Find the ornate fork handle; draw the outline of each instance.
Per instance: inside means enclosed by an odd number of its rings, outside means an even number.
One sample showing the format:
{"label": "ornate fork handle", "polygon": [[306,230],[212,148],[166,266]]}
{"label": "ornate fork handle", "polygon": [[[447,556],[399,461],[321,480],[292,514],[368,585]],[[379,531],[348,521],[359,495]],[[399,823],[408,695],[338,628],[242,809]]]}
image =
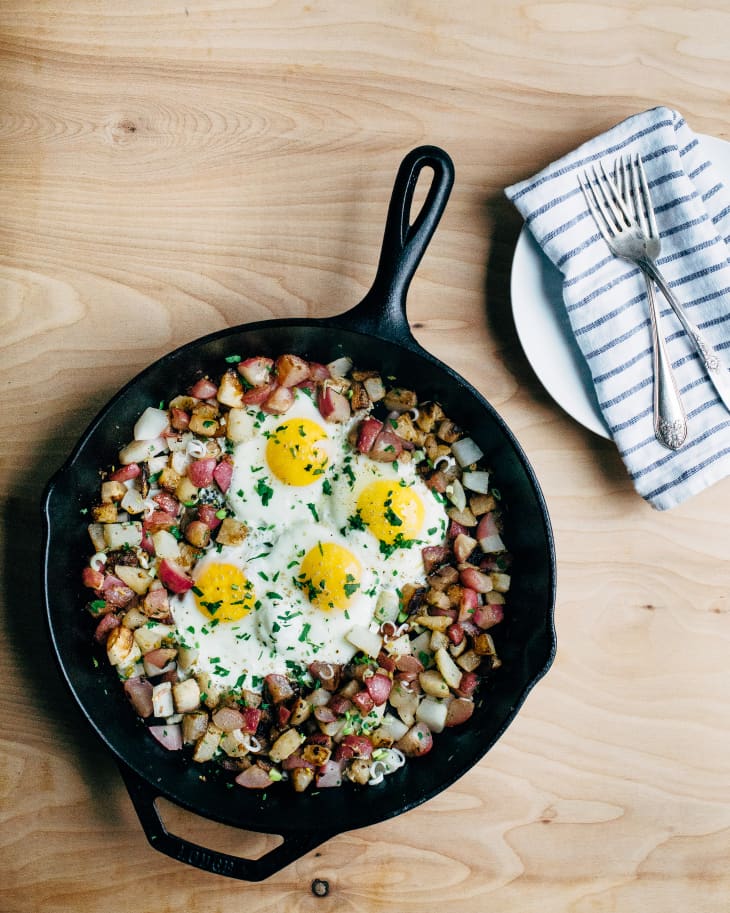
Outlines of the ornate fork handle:
{"label": "ornate fork handle", "polygon": [[651,329],[654,385],[653,389],[654,407],[654,429],[657,440],[666,447],[672,450],[677,450],[683,445],[687,437],[687,420],[673,374],[665,343],[659,327],[659,315],[653,287],[653,280],[645,273]]}
{"label": "ornate fork handle", "polygon": [[730,409],[730,380],[721,360],[714,349],[704,337],[698,328],[689,320],[682,306],[664,279],[653,260],[645,257],[635,261],[645,274],[655,281],[662,293],[669,303],[690,339],[705,366],[708,376],[720,398],[727,408]]}

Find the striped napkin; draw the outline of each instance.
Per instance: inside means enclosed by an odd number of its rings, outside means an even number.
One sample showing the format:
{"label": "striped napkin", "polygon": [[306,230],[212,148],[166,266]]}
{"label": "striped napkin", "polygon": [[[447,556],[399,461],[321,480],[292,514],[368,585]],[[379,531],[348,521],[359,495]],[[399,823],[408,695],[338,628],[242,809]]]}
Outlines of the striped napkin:
{"label": "striped napkin", "polygon": [[656,441],[653,428],[651,335],[644,277],[634,265],[613,256],[601,238],[578,184],[577,174],[602,158],[611,171],[615,157],[628,153],[642,154],[662,242],[659,266],[689,316],[730,366],[730,196],[703,150],[702,143],[676,111],[658,107],[628,118],[528,179],[505,189],[506,195],[519,210],[539,244],[563,276],[564,303],[577,342],[586,359],[604,418],[638,493],[658,509],[668,509],[730,474],[730,413],[718,398],[681,326],[663,296],[657,293],[662,329],[687,415],[688,433],[686,444],[678,451],[669,451]]}

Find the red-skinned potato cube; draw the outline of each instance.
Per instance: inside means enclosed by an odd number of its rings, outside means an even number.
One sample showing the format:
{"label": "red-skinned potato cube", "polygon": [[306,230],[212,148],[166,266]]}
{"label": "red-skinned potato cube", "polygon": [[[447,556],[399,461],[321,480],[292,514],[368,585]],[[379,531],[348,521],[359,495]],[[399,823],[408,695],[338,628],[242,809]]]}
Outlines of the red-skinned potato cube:
{"label": "red-skinned potato cube", "polygon": [[214,398],[217,392],[218,386],[208,378],[201,378],[190,388],[190,395],[198,399],[205,400]]}
{"label": "red-skinned potato cube", "polygon": [[246,359],[238,363],[237,370],[247,383],[254,387],[259,387],[265,385],[270,381],[272,369],[274,364],[273,359],[261,356]]}

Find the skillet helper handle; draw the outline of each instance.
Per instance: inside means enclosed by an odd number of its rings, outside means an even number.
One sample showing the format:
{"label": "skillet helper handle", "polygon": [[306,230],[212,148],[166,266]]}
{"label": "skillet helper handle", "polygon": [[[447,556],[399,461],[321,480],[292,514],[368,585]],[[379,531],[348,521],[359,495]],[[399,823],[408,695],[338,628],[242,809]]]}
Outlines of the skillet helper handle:
{"label": "skillet helper handle", "polygon": [[335,834],[316,834],[285,837],[283,843],[258,859],[248,859],[212,850],[170,833],[165,826],[154,801],[161,795],[149,784],[125,765],[119,764],[120,770],[134,807],[149,843],[156,850],[179,861],[214,874],[218,874],[245,881],[254,882],[262,881],[303,856]]}
{"label": "skillet helper handle", "polygon": [[[337,318],[345,327],[353,321],[361,331],[383,338],[409,341],[413,339],[407,319],[405,302],[409,286],[444,211],[454,182],[454,167],[450,156],[438,147],[426,145],[413,149],[403,160],[396,176],[389,206],[377,271],[372,287],[361,302]],[[421,173],[426,168],[433,169],[433,177],[425,200],[414,221],[410,222],[411,210],[415,188]]]}

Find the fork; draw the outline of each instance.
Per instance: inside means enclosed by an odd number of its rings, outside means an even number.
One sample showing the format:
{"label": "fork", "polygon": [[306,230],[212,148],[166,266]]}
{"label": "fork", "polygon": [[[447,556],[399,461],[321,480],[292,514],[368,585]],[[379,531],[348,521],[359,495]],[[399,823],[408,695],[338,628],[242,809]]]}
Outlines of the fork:
{"label": "fork", "polygon": [[[606,193],[595,167],[592,180],[588,173],[578,179],[591,212],[604,239],[614,255],[630,259],[626,242],[635,243],[635,234],[626,222],[647,235],[653,230],[648,226],[655,219],[651,207],[644,208],[644,203],[640,196],[640,182],[631,161],[621,160],[621,167],[616,166],[614,172],[621,185],[620,191],[616,188],[612,198]],[[664,337],[660,330],[660,317],[655,298],[652,278],[644,271],[650,319],[652,346],[653,386],[653,420],[655,437],[664,446],[672,450],[678,450],[686,440],[687,432],[686,416],[672,371]],[[603,181],[611,181],[600,163]],[[609,206],[613,222],[605,208]]]}
{"label": "fork", "polygon": [[[593,168],[593,183],[587,173],[581,183],[591,212],[607,244],[615,255],[634,263],[655,282],[671,307],[700,358],[710,380],[723,404],[730,410],[730,379],[724,366],[716,352],[700,331],[687,316],[683,307],[667,284],[656,263],[661,249],[661,243],[642,162],[638,154],[633,165],[636,184],[640,189],[647,216],[644,226],[637,224],[620,195],[616,184],[601,165],[601,176]],[[600,193],[594,190],[594,182]],[[586,184],[591,190],[586,193]]]}

